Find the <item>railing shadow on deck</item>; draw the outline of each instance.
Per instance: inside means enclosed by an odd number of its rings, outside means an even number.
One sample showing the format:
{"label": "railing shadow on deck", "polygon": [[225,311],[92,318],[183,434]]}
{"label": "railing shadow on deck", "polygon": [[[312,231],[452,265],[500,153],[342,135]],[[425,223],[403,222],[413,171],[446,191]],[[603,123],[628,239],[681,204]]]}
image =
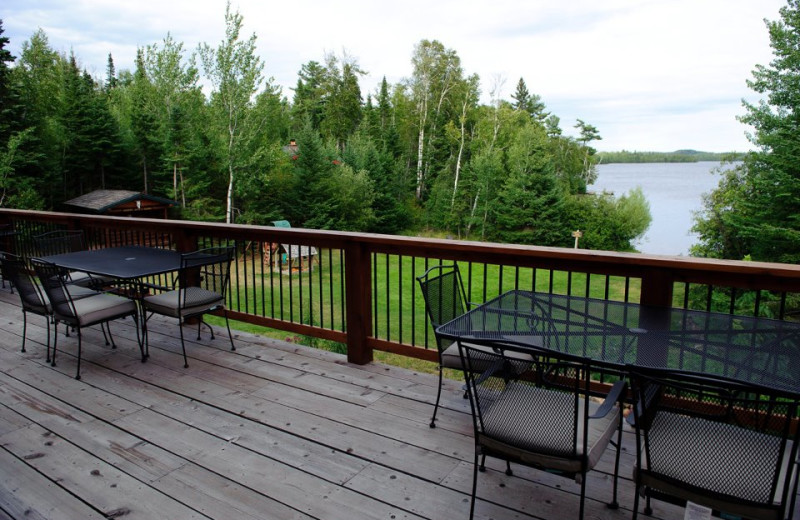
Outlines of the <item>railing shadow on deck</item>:
{"label": "railing shadow on deck", "polygon": [[654,305],[690,308],[789,319],[799,307],[800,265],[716,260],[450,240],[344,232],[200,222],[77,215],[64,213],[0,209],[0,224],[12,223],[16,234],[3,246],[25,256],[36,256],[31,236],[56,229],[84,229],[91,248],[121,245],[144,245],[187,251],[214,244],[235,244],[237,253],[228,305],[234,320],[346,344],[348,361],[361,364],[371,361],[375,349],[431,361],[437,360],[433,334],[425,317],[423,300],[414,280],[432,264],[459,262],[470,301],[484,301],[510,289],[527,289]]}

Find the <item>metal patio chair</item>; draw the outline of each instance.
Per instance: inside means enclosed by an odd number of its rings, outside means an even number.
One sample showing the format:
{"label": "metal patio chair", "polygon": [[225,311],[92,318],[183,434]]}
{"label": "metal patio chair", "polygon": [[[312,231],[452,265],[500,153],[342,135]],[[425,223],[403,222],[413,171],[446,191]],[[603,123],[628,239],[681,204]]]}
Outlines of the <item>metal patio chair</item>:
{"label": "metal patio chair", "polygon": [[[40,234],[33,237],[33,242],[38,256],[47,256],[86,250],[87,246],[85,235],[83,230],[57,230]],[[107,285],[115,283],[113,279],[106,277],[95,275],[80,271],[70,271],[68,274],[68,282],[73,284],[100,289]]]}
{"label": "metal patio chair", "polygon": [[[442,337],[437,332],[437,327],[466,313],[469,305],[464,288],[457,264],[431,266],[426,272],[417,278],[425,301],[426,312],[434,331],[439,360],[438,373],[438,389],[433,413],[429,426],[434,428],[441,395],[443,379],[443,368],[462,370],[463,368],[457,344]],[[530,356],[526,354],[513,354],[524,360],[529,360]],[[464,398],[468,397],[465,391]],[[482,368],[476,364],[476,368]]]}
{"label": "metal patio chair", "polygon": [[[9,283],[16,289],[21,301],[23,316],[23,337],[21,351],[26,352],[25,346],[27,335],[27,314],[32,313],[46,318],[47,334],[47,362],[50,362],[50,323],[52,319],[52,309],[47,296],[38,280],[32,273],[28,265],[22,257],[3,251],[0,255],[0,264]],[[69,291],[74,300],[97,294],[94,290],[78,286],[70,286]]]}
{"label": "metal patio chair", "polygon": [[631,367],[629,371],[634,398],[633,420],[637,434],[637,460],[634,475],[636,489],[633,518],[637,518],[640,496],[646,497],[645,514],[651,514],[651,497],[682,505],[689,501],[730,516],[761,520],[781,520],[792,517],[797,489],[798,430],[793,423],[797,420],[798,406],[797,396],[761,386],[672,370]]}
{"label": "metal patio chair", "polygon": [[[58,337],[57,330],[58,323],[62,323],[77,330],[78,340],[76,379],[81,379],[80,372],[82,349],[82,328],[98,324],[103,325],[113,320],[133,315],[138,338],[139,337],[138,320],[138,308],[135,302],[127,298],[107,293],[97,293],[80,297],[74,296],[75,287],[67,282],[69,273],[64,269],[54,264],[37,259],[32,259],[31,263],[39,279],[42,288],[48,299],[54,323],[54,336],[51,363],[55,367]],[[109,327],[108,335],[105,339],[106,344],[117,348]],[[139,340],[140,349],[144,357],[143,345]],[[102,331],[105,337],[106,331]]]}
{"label": "metal patio chair", "polygon": [[[205,314],[221,311],[224,315],[231,346],[231,350],[235,350],[225,303],[229,284],[230,266],[234,253],[234,246],[203,248],[194,252],[183,254],[181,258],[181,267],[172,290],[147,296],[142,299],[143,312],[152,314],[157,314],[177,318],[178,320],[185,369],[188,365],[182,324],[186,319],[198,318],[198,341],[200,338],[201,326],[205,323],[214,339],[213,329],[202,320]],[[149,318],[145,315],[145,347],[147,356],[147,341],[146,322]]]}
{"label": "metal patio chair", "polygon": [[[580,484],[579,518],[583,519],[587,474],[597,463],[616,434],[616,448],[611,508],[617,508],[617,487],[622,427],[622,402],[627,384],[622,379],[613,385],[601,404],[591,390],[591,368],[588,362],[564,357],[560,353],[544,350],[525,363],[526,370],[522,371],[515,347],[496,343],[481,345],[459,342],[472,413],[476,448],[475,452],[470,520],[474,514],[478,472],[484,469],[483,459],[488,456],[532,467],[573,479]],[[491,365],[481,372],[475,369],[486,366],[487,362]]]}
{"label": "metal patio chair", "polygon": [[27,333],[27,314],[32,313],[46,318],[47,336],[47,361],[50,362],[50,332],[51,310],[49,302],[40,285],[36,283],[22,258],[11,253],[3,252],[0,256],[0,260],[4,277],[16,289],[21,301],[23,316],[23,337],[21,351],[26,352],[25,348]]}

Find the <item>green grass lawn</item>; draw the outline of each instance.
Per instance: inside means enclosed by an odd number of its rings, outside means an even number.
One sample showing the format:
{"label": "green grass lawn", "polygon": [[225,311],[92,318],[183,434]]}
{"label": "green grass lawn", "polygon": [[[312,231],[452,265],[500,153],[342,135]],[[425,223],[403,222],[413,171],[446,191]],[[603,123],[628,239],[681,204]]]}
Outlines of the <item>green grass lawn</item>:
{"label": "green grass lawn", "polygon": [[[320,250],[312,270],[291,271],[262,263],[258,256],[240,257],[232,271],[232,309],[251,314],[337,330],[344,330],[343,277],[343,258],[339,251]],[[373,327],[375,337],[435,349],[434,335],[425,314],[424,301],[415,278],[423,274],[428,267],[439,264],[438,260],[404,256],[378,254],[373,257],[372,273],[373,283]],[[576,294],[615,300],[639,301],[639,280],[631,280],[627,288],[625,278],[577,273],[464,262],[458,262],[469,300],[476,303],[483,302],[511,289],[534,289],[538,291]],[[341,353],[347,352],[344,344],[234,321],[234,327],[240,330]],[[423,372],[436,372],[436,364],[386,352],[375,352],[375,360]],[[224,320],[209,316],[208,321],[224,327]],[[455,371],[448,376],[460,378]]]}

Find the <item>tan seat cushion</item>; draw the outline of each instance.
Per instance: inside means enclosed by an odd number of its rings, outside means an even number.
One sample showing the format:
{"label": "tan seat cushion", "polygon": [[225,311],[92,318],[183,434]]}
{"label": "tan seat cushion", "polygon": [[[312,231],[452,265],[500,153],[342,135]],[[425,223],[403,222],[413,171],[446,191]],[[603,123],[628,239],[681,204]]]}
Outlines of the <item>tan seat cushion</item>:
{"label": "tan seat cushion", "polygon": [[87,287],[88,286],[102,286],[115,281],[115,279],[110,277],[97,275],[91,275],[88,273],[80,271],[73,271],[69,273],[69,282],[74,285]]}
{"label": "tan seat cushion", "polygon": [[[457,342],[454,342],[442,352],[441,359],[442,366],[449,368],[462,369],[461,359]],[[484,362],[473,356],[471,362],[474,371],[485,371],[497,358],[497,353],[489,346],[467,343],[462,343],[474,349],[491,353],[491,361],[488,360]],[[528,354],[522,353],[510,350],[505,350],[504,353],[508,359],[531,362],[533,358]]]}
{"label": "tan seat cushion", "polygon": [[[485,429],[478,442],[494,452],[508,455],[525,463],[570,473],[581,472],[581,461],[564,458],[572,449],[571,433],[559,439],[557,435],[547,434],[559,428],[554,426],[554,421],[562,421],[574,412],[574,394],[537,387],[530,384],[512,382],[507,385],[496,401],[483,411]],[[587,470],[593,468],[601,457],[619,424],[619,407],[614,407],[605,417],[588,420],[587,459]],[[576,456],[582,456],[584,431],[582,418],[585,401],[582,397],[579,401],[577,449]],[[589,415],[598,408],[599,404],[589,400]],[[561,424],[562,431],[571,430],[571,424]],[[523,414],[519,413],[522,406],[527,411]]]}
{"label": "tan seat cushion", "polygon": [[225,305],[222,296],[218,293],[197,287],[190,287],[185,290],[188,291],[186,298],[187,307],[182,309],[183,299],[183,294],[181,290],[174,290],[145,297],[143,301],[144,306],[147,310],[171,317],[188,316],[202,313],[214,308],[221,308]]}
{"label": "tan seat cushion", "polygon": [[[726,512],[752,518],[770,518],[732,501],[721,501],[709,502],[709,494],[701,490],[778,505],[781,501],[781,496],[791,463],[790,456],[792,442],[787,442],[775,494],[770,496],[769,488],[780,450],[781,438],[725,423],[660,411],[654,419],[650,429],[650,458],[653,472],[643,472],[642,484],[691,501],[719,508]],[[691,484],[698,491],[691,491],[666,483],[660,475]],[[680,451],[675,450],[674,446],[681,446]]]}
{"label": "tan seat cushion", "polygon": [[98,323],[117,316],[127,314],[133,314],[136,310],[136,305],[133,301],[126,298],[105,293],[100,293],[94,296],[90,296],[73,301],[79,325],[82,327]]}

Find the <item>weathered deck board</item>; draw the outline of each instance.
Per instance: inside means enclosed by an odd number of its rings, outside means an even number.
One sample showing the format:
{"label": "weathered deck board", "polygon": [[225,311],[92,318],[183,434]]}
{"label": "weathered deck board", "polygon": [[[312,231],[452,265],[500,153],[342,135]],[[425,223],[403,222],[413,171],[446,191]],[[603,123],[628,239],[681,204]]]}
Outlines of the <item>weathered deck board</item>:
{"label": "weathered deck board", "polygon": [[[206,331],[198,343],[192,330],[186,334],[190,367],[184,370],[176,321],[156,318],[150,322],[151,358],[141,364],[132,321],[112,324],[118,348],[105,347],[100,330],[85,330],[82,381],[74,380],[76,338],[60,336],[57,367],[44,363],[45,322],[35,316],[29,320],[27,353],[20,353],[22,322],[16,296],[0,291],[0,518],[100,518],[124,514],[123,518],[365,519],[434,519],[467,517],[474,451],[468,406],[457,381],[446,381],[437,429],[428,428],[437,381],[435,376],[374,364],[363,367],[348,364],[343,356],[243,333],[236,333],[237,352],[229,351],[225,332],[210,342]],[[569,519],[577,513],[579,486],[572,481],[517,465],[514,476],[505,476],[503,462],[488,460],[488,472],[479,475],[476,519]],[[629,519],[634,493],[629,479],[633,458],[633,433],[625,433],[618,511],[604,507],[611,493],[612,450],[605,455],[598,469],[588,475],[587,518]],[[655,502],[655,518],[683,517],[681,509]]]}

